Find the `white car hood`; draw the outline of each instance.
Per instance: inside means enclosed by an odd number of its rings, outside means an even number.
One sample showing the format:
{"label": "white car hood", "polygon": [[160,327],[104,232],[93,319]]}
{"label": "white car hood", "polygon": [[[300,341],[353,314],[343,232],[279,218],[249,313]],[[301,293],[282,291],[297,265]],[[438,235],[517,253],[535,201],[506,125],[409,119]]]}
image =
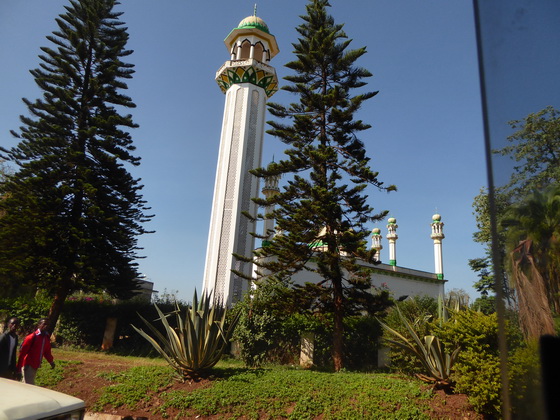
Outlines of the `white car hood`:
{"label": "white car hood", "polygon": [[18,419],[35,420],[68,412],[85,408],[84,401],[66,394],[40,387],[6,379],[0,378],[0,420],[14,420]]}

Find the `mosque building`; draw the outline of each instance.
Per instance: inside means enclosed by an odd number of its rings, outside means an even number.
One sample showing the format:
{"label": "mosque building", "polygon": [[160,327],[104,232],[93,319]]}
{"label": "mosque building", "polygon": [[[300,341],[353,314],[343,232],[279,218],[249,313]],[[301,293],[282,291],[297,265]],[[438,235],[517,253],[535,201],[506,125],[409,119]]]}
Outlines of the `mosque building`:
{"label": "mosque building", "polygon": [[[223,64],[216,74],[216,82],[226,95],[207,249],[203,287],[203,293],[213,293],[214,299],[229,305],[239,300],[249,289],[249,282],[238,273],[250,278],[254,272],[253,264],[236,260],[234,254],[250,256],[255,248],[254,238],[250,233],[256,231],[256,223],[242,214],[256,215],[257,209],[251,198],[259,195],[259,179],[248,172],[261,166],[261,162],[265,124],[266,102],[278,89],[278,81],[275,69],[270,65],[270,61],[279,51],[276,40],[263,20],[256,16],[256,9],[254,15],[245,18],[229,34],[224,41],[231,58]],[[434,243],[435,274],[398,266],[396,257],[397,227],[396,218],[388,218],[386,237],[389,243],[389,257],[388,264],[381,262],[382,237],[380,229],[375,227],[372,232],[372,248],[376,249],[376,264],[362,263],[372,269],[372,286],[379,288],[389,288],[395,298],[418,295],[437,297],[444,294],[444,284],[442,255],[443,225],[440,214],[433,215],[431,237]],[[318,275],[307,271],[301,271],[292,277],[293,283],[302,284],[319,280]],[[266,179],[262,192],[265,196],[278,191],[279,177]],[[265,220],[264,232],[274,231],[274,220]],[[265,213],[270,213],[273,209],[268,208]]]}

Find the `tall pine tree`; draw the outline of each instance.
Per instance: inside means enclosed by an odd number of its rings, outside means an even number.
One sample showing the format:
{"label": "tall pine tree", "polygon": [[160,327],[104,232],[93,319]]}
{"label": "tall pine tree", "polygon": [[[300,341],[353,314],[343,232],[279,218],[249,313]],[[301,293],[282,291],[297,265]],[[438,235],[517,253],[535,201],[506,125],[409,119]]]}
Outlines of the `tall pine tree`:
{"label": "tall pine tree", "polygon": [[59,28],[48,38],[53,48],[43,47],[39,68],[30,71],[42,92],[42,98],[32,101],[23,98],[31,116],[20,116],[22,124],[19,131],[11,133],[20,140],[16,147],[2,150],[3,158],[17,166],[17,171],[1,183],[0,217],[0,281],[26,286],[47,292],[53,299],[49,315],[51,325],[55,325],[67,297],[74,291],[106,291],[117,297],[129,297],[137,287],[137,236],[147,232],[141,225],[151,218],[140,193],[142,186],[126,169],[140,164],[140,159],[132,154],[135,148],[128,130],[137,127],[131,116],[122,112],[136,105],[122,91],[128,88],[124,80],[132,78],[133,65],[122,61],[133,52],[126,49],[128,38],[127,29],[119,19],[121,13],[113,10],[118,3],[113,0],[74,0],[56,20]]}
{"label": "tall pine tree", "polygon": [[333,363],[337,371],[343,367],[343,319],[349,305],[371,303],[370,284],[371,272],[358,261],[372,262],[374,251],[367,249],[367,239],[371,231],[366,225],[385,216],[386,211],[375,215],[364,190],[370,185],[385,190],[395,190],[394,186],[384,187],[370,167],[363,143],[356,134],[371,127],[353,116],[365,102],[378,92],[369,92],[353,95],[353,91],[366,85],[364,79],[371,76],[370,72],[354,64],[366,52],[365,48],[349,49],[350,42],[342,28],[327,12],[328,0],[311,0],[306,7],[307,15],[302,16],[303,22],[297,29],[300,37],[294,48],[297,59],[285,65],[295,73],[285,78],[290,83],[282,88],[298,96],[299,102],[286,107],[279,104],[270,104],[269,109],[274,116],[290,121],[286,124],[276,121],[270,122],[272,129],[268,131],[287,145],[287,159],[253,171],[257,177],[282,176],[288,180],[281,192],[267,199],[254,199],[261,206],[276,205],[275,211],[262,217],[275,219],[279,230],[258,253],[261,274],[286,279],[299,270],[316,272],[322,279],[319,284],[308,287],[305,291],[315,294],[313,300],[322,302],[321,308],[332,313],[334,327],[333,342]]}

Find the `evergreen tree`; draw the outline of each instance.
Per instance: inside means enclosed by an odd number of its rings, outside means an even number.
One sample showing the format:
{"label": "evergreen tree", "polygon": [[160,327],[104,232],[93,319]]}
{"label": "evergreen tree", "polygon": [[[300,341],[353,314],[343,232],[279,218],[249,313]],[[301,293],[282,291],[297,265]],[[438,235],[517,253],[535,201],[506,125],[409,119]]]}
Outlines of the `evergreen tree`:
{"label": "evergreen tree", "polygon": [[3,158],[17,166],[17,171],[1,183],[0,211],[4,214],[0,219],[0,281],[46,291],[53,299],[49,315],[51,325],[55,325],[67,296],[76,290],[93,291],[104,290],[117,297],[129,298],[137,287],[137,236],[147,232],[141,225],[152,217],[145,214],[147,208],[140,194],[142,186],[128,171],[129,167],[139,165],[140,159],[132,154],[135,149],[127,129],[137,128],[131,116],[121,113],[136,106],[122,91],[128,88],[124,80],[132,78],[134,65],[121,61],[133,52],[125,48],[128,38],[127,29],[119,19],[122,13],[113,11],[115,0],[73,0],[56,21],[59,28],[48,38],[53,48],[43,47],[39,68],[30,71],[42,92],[42,98],[32,101],[23,99],[32,117],[21,116],[20,132],[11,133],[20,140],[16,147],[2,150]]}
{"label": "evergreen tree", "polygon": [[537,112],[529,114],[521,120],[510,121],[508,125],[517,130],[508,138],[509,146],[493,151],[493,153],[509,157],[516,162],[510,181],[506,189],[514,200],[522,200],[536,190],[541,190],[552,184],[558,183],[560,179],[560,111],[549,106]]}
{"label": "evergreen tree", "polygon": [[[485,297],[495,294],[495,280],[491,244],[492,240],[490,220],[490,212],[489,197],[487,191],[483,188],[475,198],[473,203],[474,213],[476,219],[478,231],[473,234],[473,238],[475,242],[485,245],[485,256],[480,258],[469,259],[469,265],[479,278],[474,284],[475,289]],[[510,206],[510,195],[502,188],[497,188],[494,193],[494,202],[496,214],[499,224],[505,212]],[[516,304],[515,294],[506,277],[502,285],[502,293],[506,300],[509,306],[514,307]],[[501,261],[504,261],[505,255],[505,232],[499,229],[497,238],[498,244],[498,249],[501,250]]]}
{"label": "evergreen tree", "polygon": [[384,187],[370,167],[363,143],[356,134],[371,127],[353,116],[365,102],[378,92],[369,92],[353,95],[352,91],[367,85],[363,79],[371,76],[370,72],[354,64],[366,51],[365,47],[353,50],[348,49],[351,42],[342,29],[327,12],[328,0],[311,0],[306,7],[307,15],[302,16],[303,22],[297,29],[301,37],[294,46],[297,59],[285,65],[295,73],[285,78],[289,83],[283,89],[296,95],[300,101],[287,107],[277,104],[269,104],[270,112],[280,119],[288,119],[290,123],[270,122],[272,129],[268,131],[287,145],[287,159],[253,171],[256,176],[263,178],[271,176],[292,176],[279,194],[267,199],[254,199],[261,206],[276,205],[274,212],[261,217],[275,219],[280,232],[268,241],[268,245],[257,252],[262,273],[275,278],[286,279],[302,269],[317,273],[323,279],[320,283],[306,287],[305,292],[312,295],[309,300],[318,304],[319,309],[332,312],[334,329],[333,340],[333,362],[336,371],[343,367],[343,317],[351,306],[376,306],[379,302],[370,295],[370,270],[358,263],[358,259],[372,263],[374,251],[365,249],[370,230],[364,224],[383,218],[387,212],[376,214],[367,202],[366,187],[371,186],[384,190],[395,190],[394,186]]}

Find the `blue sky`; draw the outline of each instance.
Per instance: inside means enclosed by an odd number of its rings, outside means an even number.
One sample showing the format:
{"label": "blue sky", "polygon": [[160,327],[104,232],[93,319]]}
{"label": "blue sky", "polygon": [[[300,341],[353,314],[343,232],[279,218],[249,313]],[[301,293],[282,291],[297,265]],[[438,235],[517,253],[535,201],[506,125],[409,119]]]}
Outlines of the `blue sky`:
{"label": "blue sky", "polygon": [[[461,288],[477,297],[472,285],[476,278],[468,266],[468,259],[483,255],[481,246],[472,242],[472,234],[476,229],[472,208],[472,199],[486,183],[486,176],[473,14],[471,0],[331,0],[330,12],[338,23],[343,23],[354,48],[366,46],[368,53],[357,63],[372,72],[367,89],[381,92],[365,104],[359,117],[373,127],[360,135],[366,146],[372,167],[384,183],[397,185],[398,193],[370,192],[370,202],[376,210],[387,210],[398,222],[397,265],[430,272],[434,270],[433,243],[430,238],[431,217],[437,210],[445,224],[443,250],[446,290]],[[201,289],[223,109],[225,97],[214,80],[215,72],[230,56],[222,41],[242,19],[253,13],[254,0],[199,2],[183,0],[126,0],[118,7],[130,33],[129,48],[135,51],[127,60],[134,64],[136,72],[127,92],[138,106],[131,112],[140,127],[131,133],[143,164],[133,170],[133,175],[142,178],[144,196],[156,216],[147,228],[157,232],[139,239],[146,258],[140,261],[140,271],[153,281],[157,290],[176,293],[179,298],[189,300],[195,287]],[[38,67],[40,47],[50,45],[44,37],[56,29],[55,19],[67,3],[61,0],[5,0],[0,3],[0,59],[3,77],[0,86],[0,145],[9,146],[16,144],[8,131],[19,127],[19,115],[28,112],[20,98],[36,99],[40,94],[28,70]],[[301,0],[263,1],[258,3],[257,15],[265,21],[279,44],[280,52],[272,61],[280,79],[288,73],[283,64],[293,59],[292,50],[306,2]],[[263,162],[281,158],[284,147],[278,140],[266,135]],[[285,104],[297,99],[280,91],[271,100]],[[388,244],[384,238],[383,261],[388,261]],[[380,227],[385,238],[386,228],[384,222],[370,227]]]}

